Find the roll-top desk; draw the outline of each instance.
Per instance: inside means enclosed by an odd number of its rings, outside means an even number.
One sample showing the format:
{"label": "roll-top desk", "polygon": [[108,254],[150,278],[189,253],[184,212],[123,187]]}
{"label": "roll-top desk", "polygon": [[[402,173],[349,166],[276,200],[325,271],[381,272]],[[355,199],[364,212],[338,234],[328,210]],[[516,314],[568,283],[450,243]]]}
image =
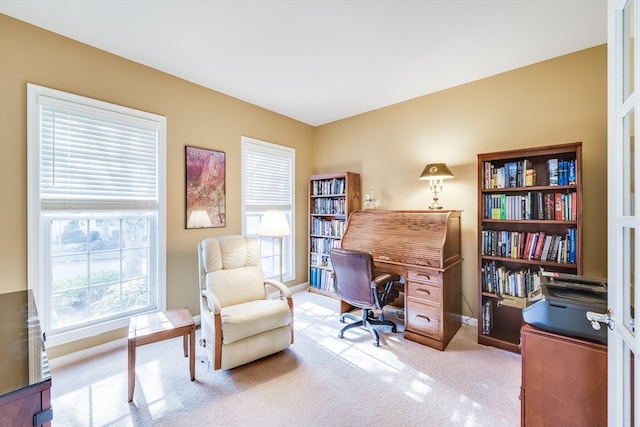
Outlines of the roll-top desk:
{"label": "roll-top desk", "polygon": [[[342,248],[367,251],[373,255],[376,270],[399,274],[404,279],[404,306],[405,312],[404,337],[439,350],[444,350],[459,328],[461,323],[461,211],[418,211],[357,210],[349,216],[345,233],[342,238]],[[347,311],[348,305],[342,301],[341,312]]]}
{"label": "roll-top desk", "polygon": [[0,294],[0,427],[49,426],[52,416],[50,389],[51,385],[51,376],[42,333],[32,293],[27,290]]}

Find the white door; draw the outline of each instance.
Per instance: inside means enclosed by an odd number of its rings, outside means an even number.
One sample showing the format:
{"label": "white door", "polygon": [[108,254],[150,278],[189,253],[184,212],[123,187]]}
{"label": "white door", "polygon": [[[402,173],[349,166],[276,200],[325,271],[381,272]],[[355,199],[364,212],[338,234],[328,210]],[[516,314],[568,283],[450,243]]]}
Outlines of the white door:
{"label": "white door", "polygon": [[639,0],[608,0],[608,166],[608,302],[610,311],[608,341],[608,426],[613,427],[640,426],[639,393],[635,389],[640,374],[639,361],[634,357],[638,349],[638,341],[634,326],[634,309],[640,301],[640,290],[637,282],[640,272],[640,214],[637,210],[637,191],[640,187],[640,151],[635,146],[635,136],[638,132],[638,121],[634,116],[640,105],[640,96],[637,85],[640,81],[639,47],[635,40],[640,31]]}

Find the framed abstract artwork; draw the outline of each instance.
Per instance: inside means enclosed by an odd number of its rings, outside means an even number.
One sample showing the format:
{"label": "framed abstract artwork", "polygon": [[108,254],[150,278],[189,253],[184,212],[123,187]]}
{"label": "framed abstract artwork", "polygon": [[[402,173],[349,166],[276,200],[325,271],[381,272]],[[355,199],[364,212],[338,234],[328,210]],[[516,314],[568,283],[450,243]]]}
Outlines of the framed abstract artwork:
{"label": "framed abstract artwork", "polygon": [[226,161],[224,152],[185,145],[186,197],[185,228],[190,229],[220,227],[226,227],[226,188],[225,184],[226,178]]}

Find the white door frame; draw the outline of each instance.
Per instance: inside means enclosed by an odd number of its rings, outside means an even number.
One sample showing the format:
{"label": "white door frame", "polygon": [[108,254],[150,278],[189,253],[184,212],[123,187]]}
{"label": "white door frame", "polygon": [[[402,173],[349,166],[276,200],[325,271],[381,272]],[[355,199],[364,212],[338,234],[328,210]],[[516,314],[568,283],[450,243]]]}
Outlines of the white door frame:
{"label": "white door frame", "polygon": [[636,201],[640,182],[639,162],[640,154],[634,137],[639,134],[637,113],[640,109],[638,86],[640,82],[640,58],[637,38],[640,26],[638,0],[608,0],[608,306],[612,312],[613,324],[608,334],[608,426],[613,427],[639,426],[639,393],[635,389],[640,373],[638,358],[634,358],[633,366],[634,378],[631,378],[632,356],[638,349],[631,307],[638,307],[640,293],[638,279],[640,272],[640,216],[637,211],[640,206]]}

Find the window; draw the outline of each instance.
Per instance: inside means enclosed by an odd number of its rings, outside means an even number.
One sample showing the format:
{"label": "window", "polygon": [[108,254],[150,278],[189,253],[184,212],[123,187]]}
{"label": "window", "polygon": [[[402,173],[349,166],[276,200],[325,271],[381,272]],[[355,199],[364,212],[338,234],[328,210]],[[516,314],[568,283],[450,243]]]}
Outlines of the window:
{"label": "window", "polygon": [[164,117],[35,85],[28,83],[28,238],[29,286],[36,296],[42,322],[50,344],[57,345],[125,326],[132,314],[165,309],[165,207],[164,170],[166,121]]}
{"label": "window", "polygon": [[[241,140],[242,150],[242,180],[243,234],[256,236],[263,213],[268,210],[279,210],[284,212],[292,231],[292,235],[284,237],[282,258],[283,272],[283,280],[292,280],[295,276],[294,265],[294,232],[295,228],[293,223],[294,213],[293,205],[294,185],[295,153],[294,149],[242,136]],[[260,245],[262,262],[265,278],[279,279],[280,260],[279,253],[279,245],[276,238],[260,237]]]}

